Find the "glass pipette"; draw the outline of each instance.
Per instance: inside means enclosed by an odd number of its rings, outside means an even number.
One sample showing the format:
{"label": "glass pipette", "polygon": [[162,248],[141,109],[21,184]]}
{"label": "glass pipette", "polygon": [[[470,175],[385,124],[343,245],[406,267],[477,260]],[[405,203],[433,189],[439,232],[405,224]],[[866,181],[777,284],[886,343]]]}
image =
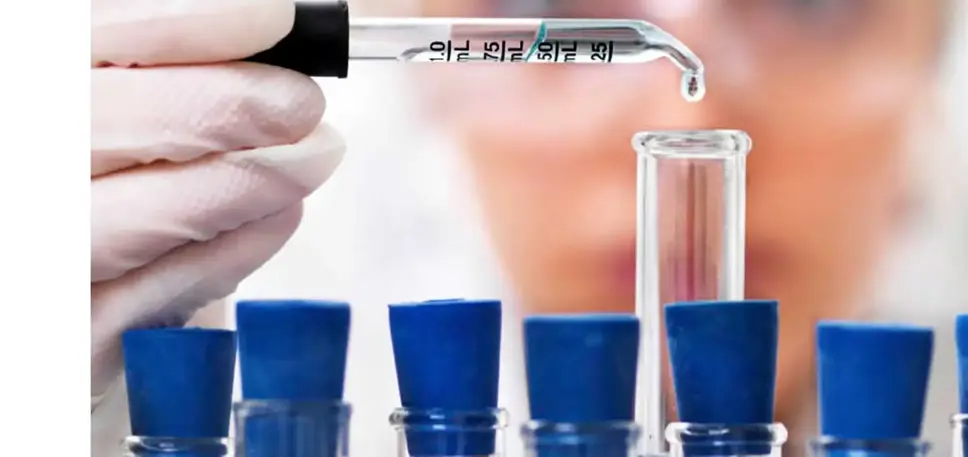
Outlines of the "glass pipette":
{"label": "glass pipette", "polygon": [[705,94],[704,68],[697,56],[673,35],[645,21],[620,19],[509,19],[459,18],[380,18],[350,19],[345,0],[333,0],[324,2],[296,3],[293,31],[275,46],[246,60],[280,66],[318,77],[346,77],[348,60],[368,60],[437,63],[564,63],[587,64],[642,63],[668,57],[682,72],[682,94],[688,101],[699,101]]}

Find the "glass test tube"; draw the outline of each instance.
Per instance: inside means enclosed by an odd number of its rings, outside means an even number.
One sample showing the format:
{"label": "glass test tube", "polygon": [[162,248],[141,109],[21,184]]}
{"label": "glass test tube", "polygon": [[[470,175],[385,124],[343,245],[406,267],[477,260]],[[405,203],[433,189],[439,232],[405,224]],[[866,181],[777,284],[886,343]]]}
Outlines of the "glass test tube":
{"label": "glass test tube", "polygon": [[825,437],[813,440],[809,444],[811,457],[926,457],[931,449],[929,442],[916,439],[868,440],[851,440]]}
{"label": "glass test tube", "polygon": [[521,434],[525,450],[525,457],[638,457],[638,442],[641,434],[640,427],[632,422],[570,423],[557,423],[541,421],[531,421],[522,426]]}
{"label": "glass test tube", "polygon": [[952,453],[953,457],[968,457],[968,414],[955,414],[951,420],[953,432],[952,441]]}
{"label": "glass test tube", "polygon": [[245,400],[235,404],[235,457],[348,457],[349,433],[349,424],[352,408],[347,404],[338,402],[310,401]]}
{"label": "glass test tube", "polygon": [[661,306],[669,302],[700,300],[738,300],[744,298],[746,157],[752,146],[749,136],[744,132],[732,130],[710,130],[706,131],[672,131],[642,132],[635,135],[632,142],[637,154],[637,255],[636,307],[643,326],[640,353],[637,417],[644,427],[642,454],[657,455],[667,452],[663,435],[668,425],[663,387],[669,378],[668,362],[662,350]]}
{"label": "glass test tube", "polygon": [[767,424],[744,424],[734,425],[671,423],[666,430],[666,439],[669,444],[671,457],[692,457],[696,456],[711,457],[747,457],[751,456],[764,457],[781,457],[782,447],[788,440],[788,431],[781,423]]}
{"label": "glass test tube", "polygon": [[459,412],[442,410],[418,410],[407,408],[398,408],[390,415],[390,423],[397,436],[396,457],[460,457],[464,456],[485,457],[500,457],[505,455],[505,433],[508,422],[508,413],[501,408],[476,411]]}
{"label": "glass test tube", "polygon": [[221,438],[191,438],[139,437],[133,436],[125,439],[123,446],[124,457],[223,457],[231,455],[229,444],[229,440]]}

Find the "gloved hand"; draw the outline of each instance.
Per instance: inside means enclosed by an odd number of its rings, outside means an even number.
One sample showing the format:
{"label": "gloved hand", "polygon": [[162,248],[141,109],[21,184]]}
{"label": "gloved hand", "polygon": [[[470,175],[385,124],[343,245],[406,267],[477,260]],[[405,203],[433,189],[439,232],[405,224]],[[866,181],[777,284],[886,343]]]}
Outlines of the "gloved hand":
{"label": "gloved hand", "polygon": [[239,282],[274,255],[294,232],[301,217],[301,201],[329,177],[342,158],[344,144],[338,133],[321,123],[325,98],[311,78],[280,68],[231,61],[252,55],[273,45],[291,29],[294,11],[292,0],[93,0],[92,19],[92,285],[92,408],[121,372],[120,336],[127,328],[184,324],[202,305],[232,293]]}

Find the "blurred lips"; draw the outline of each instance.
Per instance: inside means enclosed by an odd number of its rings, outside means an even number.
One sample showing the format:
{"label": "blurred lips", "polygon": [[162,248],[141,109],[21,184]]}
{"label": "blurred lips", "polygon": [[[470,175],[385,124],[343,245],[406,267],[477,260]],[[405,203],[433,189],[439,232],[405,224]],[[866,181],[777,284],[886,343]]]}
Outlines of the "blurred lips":
{"label": "blurred lips", "polygon": [[758,245],[747,246],[745,261],[745,297],[760,299],[777,299],[775,279],[789,267],[782,254],[780,249]]}

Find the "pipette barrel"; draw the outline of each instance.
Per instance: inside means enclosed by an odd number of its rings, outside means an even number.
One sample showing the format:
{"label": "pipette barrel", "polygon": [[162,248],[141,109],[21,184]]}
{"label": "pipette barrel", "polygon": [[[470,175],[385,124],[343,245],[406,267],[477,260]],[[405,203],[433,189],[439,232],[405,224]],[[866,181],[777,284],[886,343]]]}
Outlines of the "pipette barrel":
{"label": "pipette barrel", "polygon": [[642,63],[666,57],[683,71],[682,92],[687,100],[696,101],[705,94],[704,65],[693,52],[671,34],[646,21],[621,19],[481,18],[351,18],[346,0],[296,2],[293,27],[289,34],[272,47],[244,60],[288,68],[315,77],[347,77],[349,60],[371,60],[432,63],[582,63],[587,64]]}
{"label": "pipette barrel", "polygon": [[642,132],[634,135],[632,143],[638,157],[637,176],[637,252],[636,309],[642,325],[637,400],[637,418],[644,428],[642,454],[657,455],[667,450],[664,435],[667,425],[664,387],[668,366],[662,350],[664,338],[661,325],[662,305],[673,302],[709,300],[741,300],[744,293],[744,281],[746,157],[752,146],[747,133],[733,130],[709,130],[705,131],[672,131]]}

